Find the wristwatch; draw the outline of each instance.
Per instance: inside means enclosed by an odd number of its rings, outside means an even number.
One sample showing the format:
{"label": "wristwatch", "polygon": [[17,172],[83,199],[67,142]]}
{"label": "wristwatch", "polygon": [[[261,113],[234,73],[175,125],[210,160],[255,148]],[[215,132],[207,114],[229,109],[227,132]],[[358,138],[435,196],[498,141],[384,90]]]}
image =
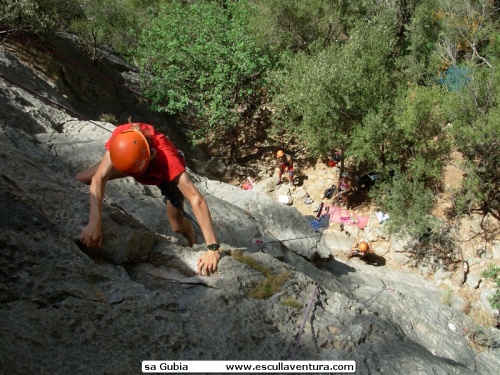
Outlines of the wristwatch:
{"label": "wristwatch", "polygon": [[220,244],[216,243],[211,244],[207,245],[207,249],[209,250],[216,251],[220,249]]}

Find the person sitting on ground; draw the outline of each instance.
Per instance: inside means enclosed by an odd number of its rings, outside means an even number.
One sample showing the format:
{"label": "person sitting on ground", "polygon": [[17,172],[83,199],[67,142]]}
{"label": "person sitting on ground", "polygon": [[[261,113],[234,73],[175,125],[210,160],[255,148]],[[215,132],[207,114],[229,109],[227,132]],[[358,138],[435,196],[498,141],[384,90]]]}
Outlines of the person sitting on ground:
{"label": "person sitting on ground", "polygon": [[351,192],[352,188],[347,172],[343,172],[339,182],[339,190],[338,197],[341,199],[343,204],[345,204],[346,208],[349,209],[350,207],[349,200],[349,196]]}
{"label": "person sitting on ground", "polygon": [[288,172],[289,185],[293,185],[293,158],[291,155],[287,154],[282,150],[281,149],[277,151],[277,166],[278,179],[277,183],[278,185],[282,183],[282,176],[285,171],[289,171]]}
{"label": "person sitting on ground", "polygon": [[102,247],[102,221],[101,214],[106,184],[110,180],[130,176],[140,183],[148,185],[157,185],[164,197],[168,219],[173,231],[180,234],[186,238],[190,247],[197,243],[193,225],[187,218],[183,207],[185,199],[189,201],[193,212],[202,231],[208,251],[197,260],[198,273],[207,276],[216,271],[220,258],[219,247],[211,215],[205,199],[196,187],[186,170],[184,159],[179,152],[167,137],[156,130],[152,125],[140,123],[130,123],[123,125],[117,126],[105,145],[106,151],[100,162],[77,174],[76,179],[90,186],[90,212],[88,224],[82,229],[80,240],[86,247]]}
{"label": "person sitting on ground", "polygon": [[350,252],[348,256],[349,259],[355,256],[359,257],[364,260],[368,254],[373,254],[374,252],[370,241],[364,240],[358,241],[360,240],[356,240],[351,246]]}

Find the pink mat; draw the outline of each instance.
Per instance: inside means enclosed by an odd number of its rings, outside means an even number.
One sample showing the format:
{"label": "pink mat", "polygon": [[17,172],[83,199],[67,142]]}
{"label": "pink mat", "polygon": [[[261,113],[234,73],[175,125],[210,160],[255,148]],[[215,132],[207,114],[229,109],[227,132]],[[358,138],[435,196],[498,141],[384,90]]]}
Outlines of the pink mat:
{"label": "pink mat", "polygon": [[349,210],[343,209],[340,207],[324,204],[319,216],[325,214],[329,214],[331,222],[343,223],[345,225],[355,225],[359,227],[357,228],[364,229],[368,222],[368,217],[356,214],[352,211],[353,220],[351,220],[351,214]]}

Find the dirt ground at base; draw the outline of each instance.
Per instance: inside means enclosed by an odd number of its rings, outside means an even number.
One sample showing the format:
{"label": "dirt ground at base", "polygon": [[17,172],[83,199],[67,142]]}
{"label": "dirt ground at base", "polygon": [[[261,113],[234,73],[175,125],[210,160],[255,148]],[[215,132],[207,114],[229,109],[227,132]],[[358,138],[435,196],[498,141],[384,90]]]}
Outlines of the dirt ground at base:
{"label": "dirt ground at base", "polygon": [[[446,279],[436,279],[434,276],[435,270],[421,275],[425,278],[433,282],[443,290],[443,300],[447,299],[450,293],[464,300],[462,311],[479,324],[487,325],[493,318],[480,307],[481,292],[486,288],[491,290],[495,288],[492,281],[483,279],[478,287],[469,281],[480,275],[492,262],[500,266],[498,259],[492,259],[487,253],[491,254],[492,241],[500,239],[500,222],[491,219],[481,232],[477,231],[478,226],[472,223],[479,218],[464,218],[460,226],[461,238],[465,240],[460,244],[464,261],[470,260],[466,265],[469,282],[464,282],[461,267],[451,264],[450,270],[452,274]],[[317,159],[315,163],[298,163],[294,166],[296,187],[292,189],[292,194],[302,187],[314,202],[333,203],[333,199],[326,199],[322,197],[329,183],[336,185],[339,177],[339,168],[331,167]],[[443,172],[443,188],[435,197],[435,206],[431,215],[449,222],[450,214],[453,209],[453,194],[461,185],[464,174],[460,166],[462,156],[454,152]],[[357,192],[352,195],[353,206],[352,211],[358,215],[369,216],[379,210],[368,194],[361,192]],[[257,167],[261,172],[261,179],[277,175],[272,173],[275,161],[273,153],[269,153],[268,157],[261,157]],[[407,270],[417,273],[421,273],[416,262],[411,262],[405,265],[400,264],[389,257],[385,266],[399,270]],[[303,199],[294,199],[293,206],[304,215],[315,215],[312,209],[312,205],[304,203]],[[243,176],[229,176],[225,181],[236,186],[240,186]],[[358,259],[348,260],[345,254],[340,253],[335,257],[342,262],[363,262]],[[340,230],[339,225],[335,223],[330,223],[330,230]],[[380,246],[388,240],[378,240],[376,246]],[[352,178],[354,173],[348,169]],[[259,176],[255,181],[259,183]]]}
{"label": "dirt ground at base", "polygon": [[[333,204],[333,198],[329,199],[323,198],[324,190],[332,185],[336,185],[339,178],[339,169],[336,167],[329,167],[318,159],[314,165],[299,162],[294,164],[294,179],[296,188],[303,188],[314,202],[321,202]],[[353,212],[361,215],[368,216],[375,212],[376,207],[366,192],[354,192],[351,196],[352,207]],[[276,177],[276,173],[271,173],[274,168],[274,160],[272,156],[265,159],[260,163],[257,164],[257,168],[267,177],[271,176]],[[310,204],[305,204],[302,200],[298,199],[293,201],[293,206],[300,212],[305,215],[309,215],[313,214]],[[235,186],[240,186],[244,179],[241,175],[226,175],[223,180],[228,183]],[[285,173],[282,179],[286,182],[287,178]],[[255,177],[255,182],[259,183],[259,178]]]}
{"label": "dirt ground at base", "polygon": [[[320,184],[316,182],[332,177],[335,187],[339,178],[339,172],[338,168],[325,167],[324,164],[320,163],[321,168],[309,168],[302,170],[302,173],[309,178],[303,180],[303,187],[312,198],[313,200],[331,204],[335,203],[335,197],[331,199],[322,198],[324,193],[325,188],[319,188]],[[365,216],[369,216],[375,212],[376,206],[366,192],[353,192],[350,197],[351,208],[354,213]],[[310,214],[312,208],[301,201],[294,204],[301,213]]]}

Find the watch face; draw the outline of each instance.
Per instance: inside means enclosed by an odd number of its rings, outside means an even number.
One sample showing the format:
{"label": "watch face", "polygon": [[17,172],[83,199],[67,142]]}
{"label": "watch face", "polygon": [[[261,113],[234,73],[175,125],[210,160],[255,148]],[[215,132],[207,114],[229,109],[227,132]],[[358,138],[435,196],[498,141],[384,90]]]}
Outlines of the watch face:
{"label": "watch face", "polygon": [[211,244],[207,246],[208,249],[214,251],[219,249],[220,247],[220,245],[218,244]]}

